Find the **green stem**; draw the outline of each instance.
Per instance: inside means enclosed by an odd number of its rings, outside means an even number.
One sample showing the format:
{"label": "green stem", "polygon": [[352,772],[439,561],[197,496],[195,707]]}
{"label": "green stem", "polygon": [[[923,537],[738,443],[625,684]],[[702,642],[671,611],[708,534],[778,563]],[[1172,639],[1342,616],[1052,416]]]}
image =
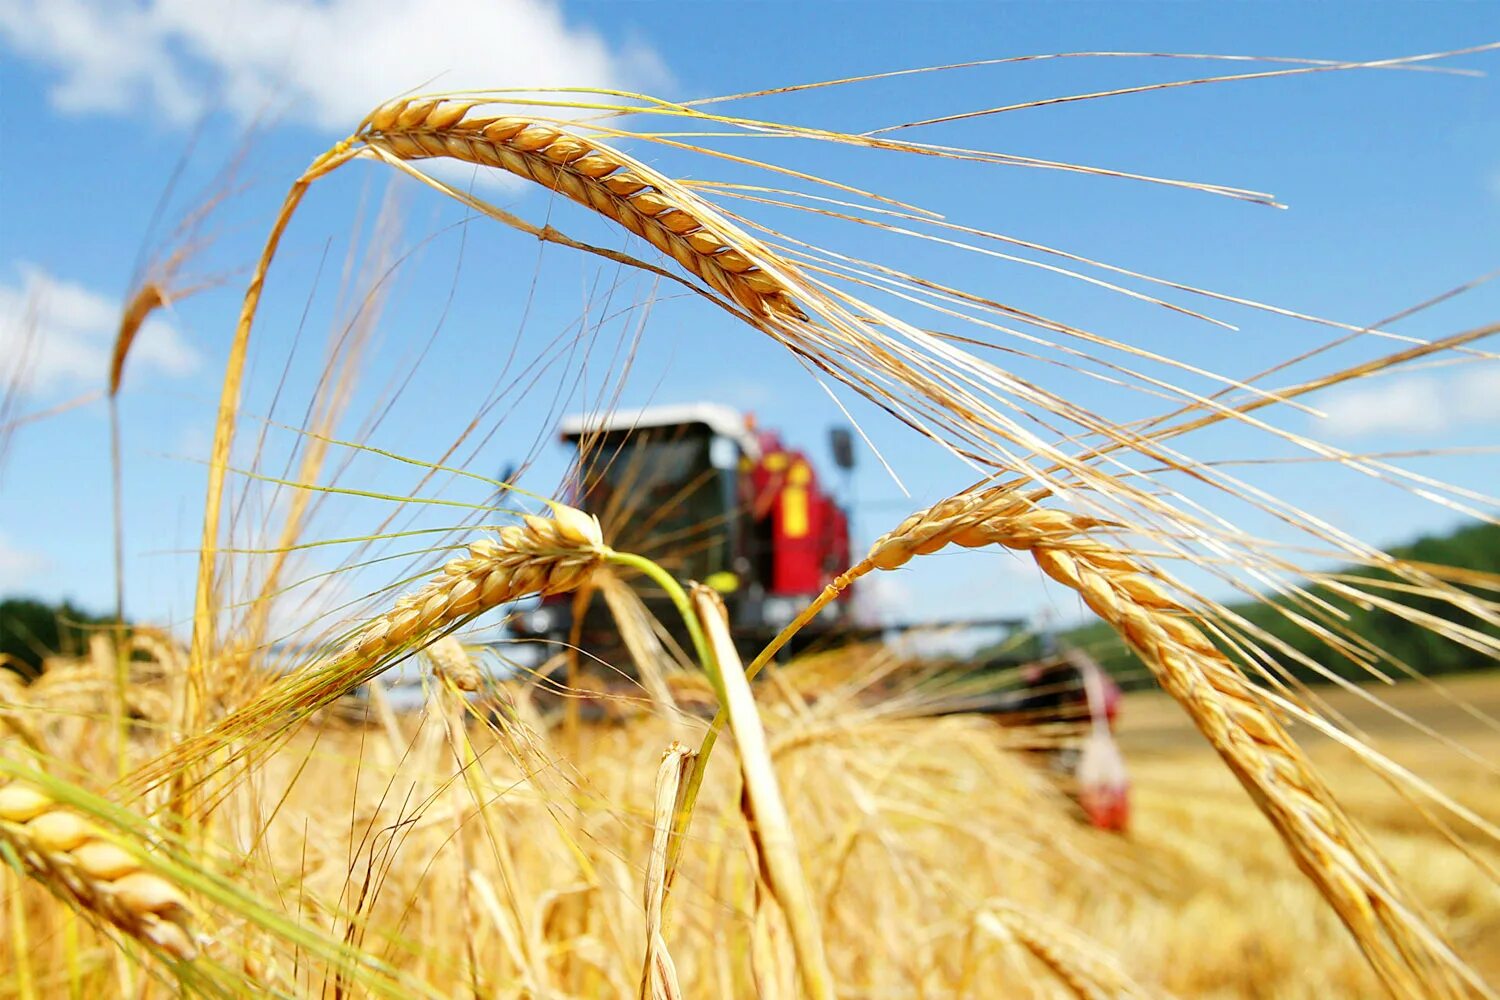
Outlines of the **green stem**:
{"label": "green stem", "polygon": [[[674,871],[691,820],[710,756],[725,722],[723,682],[719,665],[686,593],[678,581],[653,561],[638,555],[609,550],[606,561],[639,571],[656,583],[668,596],[687,627],[697,657],[709,679],[720,705],[694,759],[693,767],[682,794],[675,831],[671,839],[667,871]],[[871,569],[867,563],[861,563],[840,575],[766,646],[745,669],[745,678],[750,680],[809,622],[856,578]]]}
{"label": "green stem", "polygon": [[716,695],[722,703],[723,691],[717,661],[705,637],[686,593],[680,584],[658,564],[642,556],[610,550],[606,557],[607,561],[642,572],[665,591],[687,627],[698,660],[708,675]]}
{"label": "green stem", "polygon": [[[696,755],[682,795],[677,829],[671,841],[667,871],[674,871],[703,780],[708,760],[725,723],[724,697],[717,663],[714,659],[710,677],[720,704]],[[861,563],[838,577],[767,645],[744,670],[746,681],[750,680],[809,622],[856,578],[868,571],[868,565]],[[641,559],[642,569],[649,566],[672,584],[667,593],[682,595],[681,602],[674,595],[674,602],[689,628],[700,658],[707,664],[712,660],[712,651],[706,647],[696,616],[680,587],[654,563]]]}

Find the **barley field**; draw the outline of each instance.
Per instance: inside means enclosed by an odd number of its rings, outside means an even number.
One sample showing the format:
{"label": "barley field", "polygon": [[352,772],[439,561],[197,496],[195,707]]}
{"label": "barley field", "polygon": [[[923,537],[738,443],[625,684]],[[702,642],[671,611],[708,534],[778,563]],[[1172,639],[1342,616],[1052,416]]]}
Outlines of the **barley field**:
{"label": "barley field", "polygon": [[[1065,996],[1310,997],[1379,995],[1379,983],[1337,919],[1291,861],[1270,826],[1171,699],[1156,691],[1126,696],[1119,734],[1132,779],[1133,817],[1125,834],[1090,830],[1050,774],[1021,753],[1029,734],[1004,730],[983,716],[920,717],[856,698],[852,693],[797,707],[765,696],[768,743],[841,996]],[[701,739],[702,725],[638,716],[621,723],[586,725],[571,739],[515,706],[514,694],[491,689],[499,715],[436,684],[424,709],[398,714],[383,703],[351,705],[305,730],[258,769],[253,792],[222,808],[228,838],[243,845],[214,863],[232,865],[237,891],[208,888],[223,905],[258,903],[360,950],[360,958],[277,944],[278,922],[219,925],[188,952],[218,971],[189,990],[241,993],[595,996],[633,991],[650,935],[654,814],[660,822],[663,749]],[[705,781],[705,796],[671,888],[672,915],[661,924],[683,995],[796,995],[786,923],[766,906],[727,759]],[[1494,977],[1500,898],[1408,802],[1328,740],[1309,740],[1309,756],[1476,972]],[[87,926],[39,886],[10,882],[10,933],[0,968],[19,993],[39,996],[178,989],[113,952],[127,943]],[[1332,701],[1380,749],[1495,821],[1500,809],[1496,783],[1346,693]],[[1426,719],[1484,754],[1500,742],[1494,729],[1414,683],[1381,692],[1388,703]],[[1481,711],[1495,708],[1500,681],[1488,674],[1453,682],[1450,692]],[[798,663],[783,668],[785,691],[802,690]],[[1493,864],[1493,846],[1471,843]]]}
{"label": "barley field", "polygon": [[[1120,735],[1133,777],[1135,820],[1128,851],[1149,882],[1198,918],[1179,930],[1182,962],[1168,964],[1164,980],[1181,996],[1364,996],[1378,993],[1336,923],[1305,918],[1317,910],[1303,880],[1268,835],[1269,829],[1168,700],[1155,692],[1126,696]],[[1500,975],[1500,893],[1475,879],[1450,846],[1399,794],[1325,737],[1309,739],[1310,757],[1394,863],[1407,874],[1422,902],[1438,914],[1490,982]],[[1329,699],[1386,754],[1473,807],[1491,823],[1500,818],[1500,783],[1369,706],[1363,699],[1340,691]],[[1414,684],[1378,691],[1385,700],[1493,759],[1500,753],[1500,734],[1460,707]],[[1447,681],[1453,696],[1492,715],[1500,705],[1500,678],[1492,674]],[[1474,841],[1494,864],[1494,849]]]}
{"label": "barley field", "polygon": [[[601,85],[393,93],[329,137],[305,135],[252,216],[253,249],[220,271],[203,265],[208,224],[243,194],[239,158],[142,253],[92,395],[30,410],[26,366],[0,373],[0,445],[74,411],[98,412],[109,432],[90,464],[112,518],[90,572],[114,578],[115,615],[55,623],[77,641],[0,662],[0,997],[685,997],[1496,998],[1500,973],[1500,567],[1367,542],[1351,525],[1380,504],[1340,497],[1350,482],[1484,529],[1499,524],[1490,442],[1406,448],[1317,435],[1329,390],[1381,392],[1398,375],[1494,370],[1496,322],[1449,323],[1451,304],[1481,301],[1499,272],[1458,274],[1374,323],[1305,312],[1008,235],[995,204],[962,195],[1015,171],[1259,210],[1285,206],[1257,187],[1011,151],[987,124],[1086,102],[1368,73],[1475,84],[1500,44],[1366,60],[1084,51],[846,76],[677,100]],[[898,497],[859,538],[826,548],[781,613],[743,625],[750,557],[697,571],[725,521],[766,522],[750,489],[718,492],[722,510],[664,534],[651,529],[697,495],[678,480],[654,481],[563,418],[564,406],[610,418],[627,391],[664,373],[640,362],[662,309],[676,318],[696,359],[723,370],[758,348],[787,366],[773,391],[831,406]],[[1093,624],[1152,690],[1124,696],[1114,731],[1105,671],[1047,643],[1026,661],[928,655],[896,635],[917,588],[996,590],[995,566],[1069,616],[1063,639]],[[121,447],[131,416],[128,375],[154,319],[203,295],[224,364],[186,400],[204,429],[189,496],[156,487],[132,507],[123,498],[145,450]],[[879,127],[818,113],[818,100],[861,86],[917,87],[962,71],[1083,59],[1178,75],[976,108],[973,90]],[[155,562],[129,545],[130,511],[173,509],[189,540]],[[1044,664],[1072,662],[1082,720],[1024,708]],[[810,473],[792,461],[774,523],[795,543],[809,537]],[[704,459],[706,477],[755,476],[753,421],[721,436],[746,447]],[[180,601],[128,606],[126,580],[139,567],[180,584]],[[352,205],[356,186],[385,182],[420,206],[429,229],[404,237],[394,194]],[[868,628],[841,617],[848,600],[887,585],[896,614]],[[1036,308],[1000,264],[1066,283],[1067,295]],[[576,447],[554,482],[529,473],[559,436]],[[916,450],[938,456],[947,477],[900,478]],[[1080,288],[1109,301],[1097,323],[1069,310]],[[484,319],[455,334],[446,317],[466,300]],[[1428,679],[1428,655],[1479,670]],[[1242,356],[1210,337],[1254,337],[1279,323]],[[985,265],[956,271],[912,246]],[[491,386],[471,396],[457,388],[475,370]],[[568,630],[522,629],[567,613]]]}

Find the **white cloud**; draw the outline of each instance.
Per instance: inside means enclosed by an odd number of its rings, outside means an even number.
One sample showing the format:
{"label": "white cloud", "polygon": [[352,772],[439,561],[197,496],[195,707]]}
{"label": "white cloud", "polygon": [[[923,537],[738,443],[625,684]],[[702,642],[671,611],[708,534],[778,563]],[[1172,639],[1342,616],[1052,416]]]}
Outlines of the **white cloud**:
{"label": "white cloud", "polygon": [[17,548],[0,534],[0,594],[8,593],[23,592],[33,587],[37,575],[47,568],[47,560],[41,554]]}
{"label": "white cloud", "polygon": [[1382,434],[1436,433],[1458,427],[1500,421],[1500,365],[1488,364],[1471,368],[1449,379],[1421,375],[1373,379],[1367,385],[1338,392],[1319,404],[1327,416],[1319,427],[1331,436],[1350,438]]}
{"label": "white cloud", "polygon": [[[0,285],[0,358],[7,369],[3,376],[11,378],[16,364],[24,367],[19,383],[23,392],[39,393],[104,384],[122,304],[76,283],[59,279],[30,264],[19,265],[19,283]],[[127,381],[150,371],[176,377],[190,374],[198,368],[199,356],[174,327],[157,316],[144,323],[131,350],[127,370]]]}
{"label": "white cloud", "polygon": [[58,108],[72,112],[127,112],[141,105],[180,124],[218,103],[245,120],[271,112],[300,123],[335,131],[349,131],[376,104],[411,88],[451,90],[522,86],[650,86],[666,77],[659,59],[641,44],[619,44],[585,28],[568,24],[555,0],[267,0],[234,5],[193,0],[149,0],[142,4],[103,0],[0,0],[0,33],[17,52],[53,67],[59,75],[49,96]]}

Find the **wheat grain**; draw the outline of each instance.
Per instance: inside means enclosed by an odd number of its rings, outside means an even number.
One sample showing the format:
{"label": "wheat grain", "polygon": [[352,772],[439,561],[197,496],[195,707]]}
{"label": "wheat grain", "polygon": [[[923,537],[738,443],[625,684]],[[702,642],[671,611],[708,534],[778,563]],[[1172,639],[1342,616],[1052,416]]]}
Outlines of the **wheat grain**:
{"label": "wheat grain", "polygon": [[601,561],[605,550],[598,520],[574,508],[556,503],[552,519],[526,515],[522,524],[502,527],[497,540],[484,539],[470,545],[468,557],[448,561],[438,576],[417,592],[399,597],[390,611],[363,626],[346,644],[346,655],[369,663],[449,624],[526,596],[562,593],[578,588]]}
{"label": "wheat grain", "polygon": [[774,259],[769,251],[741,235],[729,239],[709,220],[719,215],[687,190],[616,149],[540,121],[518,116],[466,118],[477,102],[430,100],[399,100],[380,107],[363,122],[353,139],[404,160],[442,157],[505,170],[561,194],[605,216],[646,241],[752,315],[777,314],[805,319],[787,288],[757,262]]}
{"label": "wheat grain", "polygon": [[458,691],[473,692],[480,690],[482,682],[482,674],[461,643],[453,636],[444,636],[428,647],[426,653],[431,662],[434,675],[440,683],[451,683]]}
{"label": "wheat grain", "polygon": [[[448,561],[435,578],[417,591],[398,597],[389,610],[363,623],[323,665],[283,679],[206,731],[194,736],[136,772],[131,779],[139,787],[150,787],[211,754],[270,726],[287,727],[379,675],[397,655],[422,649],[443,631],[479,614],[523,597],[567,592],[583,584],[608,554],[597,519],[565,504],[553,503],[553,518],[523,515],[522,523],[502,526],[496,539],[483,539],[470,545],[466,556]],[[269,753],[274,747],[263,741],[245,749],[250,754]]]}
{"label": "wheat grain", "polygon": [[148,869],[139,853],[125,848],[37,787],[19,779],[0,786],[0,843],[14,852],[29,875],[60,896],[175,959],[191,960],[197,953],[186,897],[171,881]]}

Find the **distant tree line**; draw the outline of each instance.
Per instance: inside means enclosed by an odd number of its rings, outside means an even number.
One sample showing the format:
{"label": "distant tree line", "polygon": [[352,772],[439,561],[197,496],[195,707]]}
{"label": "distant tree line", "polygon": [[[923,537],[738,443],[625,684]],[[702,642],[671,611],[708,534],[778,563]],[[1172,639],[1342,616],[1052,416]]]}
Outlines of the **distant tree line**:
{"label": "distant tree line", "polygon": [[[1395,659],[1429,676],[1485,668],[1493,665],[1485,655],[1395,613],[1375,607],[1361,607],[1324,585],[1309,588],[1312,595],[1348,616],[1343,625]],[[1389,550],[1392,555],[1405,560],[1500,575],[1500,525],[1474,523],[1444,535],[1425,536],[1410,544]],[[1298,653],[1339,676],[1368,679],[1369,673],[1277,609],[1299,609],[1284,596],[1270,602],[1246,601],[1229,605],[1232,611]],[[1499,628],[1440,599],[1380,587],[1380,582],[1395,579],[1388,572],[1364,567],[1346,567],[1338,575],[1350,577],[1349,583],[1385,599],[1492,637],[1500,636]],[[1059,642],[1086,650],[1124,683],[1149,683],[1149,671],[1108,626],[1097,622],[1059,633]],[[1321,679],[1318,673],[1263,639],[1259,643],[1295,676],[1312,683]],[[1494,599],[1496,587],[1485,588],[1470,581],[1462,588],[1483,598]],[[1377,666],[1393,676],[1397,672],[1387,664]]]}
{"label": "distant tree line", "polygon": [[58,605],[23,597],[0,600],[0,669],[13,669],[29,679],[40,673],[43,659],[52,655],[77,655],[86,650],[90,634],[115,623],[112,617],[94,615],[65,601]]}

